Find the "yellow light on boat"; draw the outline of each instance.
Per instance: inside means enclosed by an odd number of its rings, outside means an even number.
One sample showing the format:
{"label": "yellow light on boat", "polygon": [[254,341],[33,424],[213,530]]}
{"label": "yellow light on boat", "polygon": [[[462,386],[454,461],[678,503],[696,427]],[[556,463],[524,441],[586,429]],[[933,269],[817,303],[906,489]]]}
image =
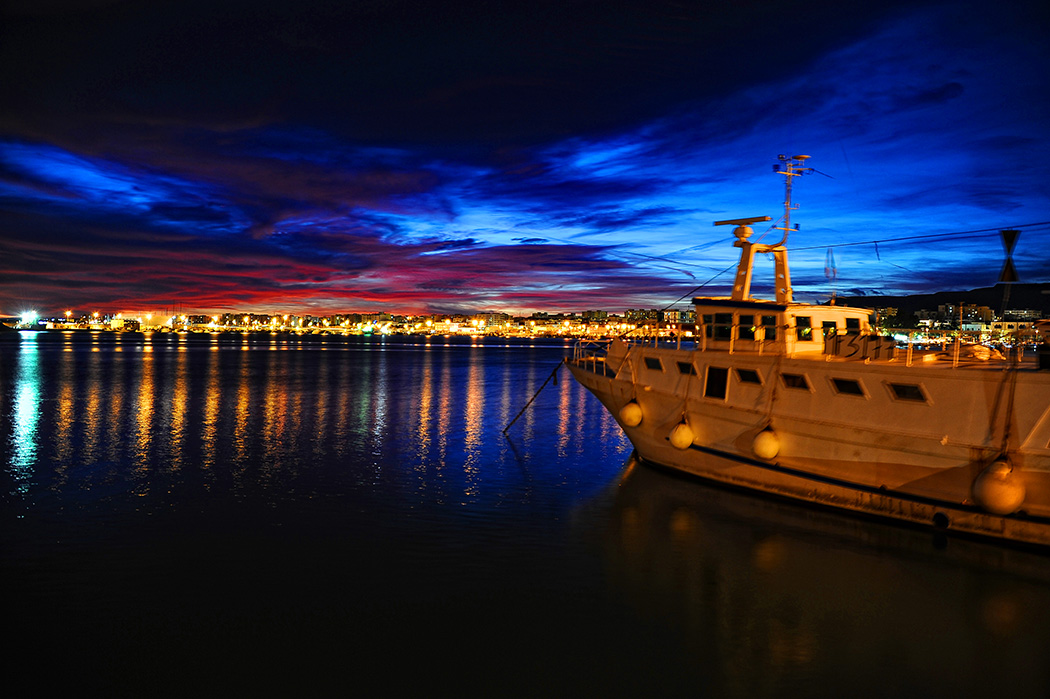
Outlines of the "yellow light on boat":
{"label": "yellow light on boat", "polygon": [[761,459],[768,460],[775,458],[779,451],[779,439],[775,432],[769,429],[758,432],[753,441],[752,448],[755,455]]}
{"label": "yellow light on boat", "polygon": [[635,401],[631,400],[620,409],[619,416],[622,423],[627,426],[632,427],[639,425],[642,421],[643,415],[639,404]]}
{"label": "yellow light on boat", "polygon": [[677,448],[683,450],[688,448],[692,445],[694,438],[694,433],[687,423],[684,421],[677,425],[671,432],[669,438],[672,445]]}
{"label": "yellow light on boat", "polygon": [[1026,491],[1021,474],[1014,473],[1009,463],[1003,460],[999,460],[994,462],[978,475],[973,484],[972,491],[974,501],[981,507],[991,513],[998,515],[1005,515],[1017,512],[1024,500]]}

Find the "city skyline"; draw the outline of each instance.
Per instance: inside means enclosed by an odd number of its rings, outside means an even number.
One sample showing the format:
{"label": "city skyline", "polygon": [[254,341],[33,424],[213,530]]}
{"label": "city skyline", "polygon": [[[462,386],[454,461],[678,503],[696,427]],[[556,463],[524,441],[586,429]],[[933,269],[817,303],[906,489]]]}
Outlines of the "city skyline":
{"label": "city skyline", "polygon": [[[636,307],[612,306],[603,308],[551,307],[516,313],[485,308],[463,308],[453,311],[409,313],[381,306],[367,310],[354,308],[328,309],[319,314],[300,310],[256,308],[248,309],[229,308],[219,311],[208,311],[186,306],[151,308],[132,306],[120,309],[86,305],[78,303],[67,309],[28,309],[19,314],[0,314],[0,320],[21,320],[24,324],[29,316],[42,320],[69,320],[90,321],[94,318],[106,320],[123,316],[141,319],[152,318],[162,319],[184,317],[209,318],[250,316],[318,319],[356,316],[419,317],[476,317],[500,315],[521,318],[536,316],[585,316],[589,314],[607,314],[611,316],[627,316],[633,313],[692,313],[694,299],[690,298],[662,307]],[[1034,312],[1040,315],[1050,315],[1050,283],[1038,284],[997,283],[993,286],[975,289],[938,291],[903,296],[835,297],[834,303],[878,310],[898,307],[909,313],[944,305],[994,308],[1001,314]]]}
{"label": "city skyline", "polygon": [[[0,321],[20,323],[21,327],[46,323],[107,325],[114,320],[126,319],[151,325],[236,326],[243,324],[264,325],[274,322],[290,326],[305,324],[320,327],[330,321],[334,324],[344,321],[355,323],[392,320],[400,323],[425,320],[468,321],[478,318],[485,323],[546,319],[559,322],[565,319],[582,319],[586,321],[658,320],[672,322],[692,322],[694,306],[691,301],[666,307],[610,308],[550,308],[522,313],[511,313],[489,309],[463,309],[451,312],[423,313],[403,313],[390,309],[366,310],[345,309],[324,314],[278,311],[263,309],[235,309],[209,313],[186,307],[130,310],[84,310],[83,303],[62,312],[39,312],[34,309],[17,316],[0,314]],[[874,296],[861,299],[837,298],[835,304],[865,307],[878,314],[955,317],[962,308],[968,315],[985,319],[1018,319],[1039,320],[1047,314],[1047,301],[1050,297],[1050,284],[998,284],[993,287],[963,291],[944,291],[906,296]]]}
{"label": "city skyline", "polygon": [[[489,7],[482,3],[203,3],[159,3],[143,9],[105,0],[8,3],[0,39],[0,315],[70,307],[87,297],[110,309],[185,307],[208,313],[259,309],[324,316],[355,308],[418,315],[488,310],[520,315],[548,309],[665,307],[694,293],[726,293],[737,257],[729,228],[711,226],[722,218],[782,214],[783,183],[770,169],[779,154],[808,154],[817,172],[795,183],[793,221],[802,227],[788,242],[796,297],[896,295],[993,286],[1004,263],[1003,228],[1022,231],[1011,255],[1021,282],[1050,282],[1050,151],[1045,136],[1050,126],[1048,11],[1035,1],[987,5],[891,2],[856,10],[817,0],[794,6],[737,9],[720,4],[545,2]],[[754,292],[765,294],[772,264],[758,268]]]}

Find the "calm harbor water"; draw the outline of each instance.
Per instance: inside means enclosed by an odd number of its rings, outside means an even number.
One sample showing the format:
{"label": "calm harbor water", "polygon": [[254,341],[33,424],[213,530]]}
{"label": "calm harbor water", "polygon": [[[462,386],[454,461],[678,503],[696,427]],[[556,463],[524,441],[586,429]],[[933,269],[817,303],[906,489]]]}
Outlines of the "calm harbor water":
{"label": "calm harbor water", "polygon": [[106,334],[45,332],[0,335],[0,453],[4,482],[2,577],[6,587],[7,686],[41,690],[58,687],[105,695],[211,695],[253,692],[431,694],[441,690],[488,696],[671,694],[719,697],[792,696],[1050,696],[1050,556],[835,515],[713,487],[633,462],[628,440],[598,402],[561,372],[505,435],[501,432],[572,348],[566,343],[459,338],[330,338],[259,335]]}

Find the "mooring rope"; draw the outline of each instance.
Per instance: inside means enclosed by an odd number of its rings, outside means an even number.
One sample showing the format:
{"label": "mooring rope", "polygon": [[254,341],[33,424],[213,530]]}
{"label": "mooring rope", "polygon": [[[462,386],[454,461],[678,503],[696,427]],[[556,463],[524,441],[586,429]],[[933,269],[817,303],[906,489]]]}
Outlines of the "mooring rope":
{"label": "mooring rope", "polygon": [[535,400],[543,389],[549,383],[551,379],[555,377],[562,365],[561,361],[554,369],[544,382],[531,398],[519,412],[503,430],[504,435],[510,428]]}

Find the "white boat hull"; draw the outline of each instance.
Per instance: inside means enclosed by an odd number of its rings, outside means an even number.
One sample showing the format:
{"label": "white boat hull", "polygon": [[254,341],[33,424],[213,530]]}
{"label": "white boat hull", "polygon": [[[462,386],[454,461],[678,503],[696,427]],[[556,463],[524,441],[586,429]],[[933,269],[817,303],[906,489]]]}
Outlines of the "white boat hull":
{"label": "white boat hull", "polygon": [[[1050,372],[1026,368],[944,366],[944,361],[910,366],[895,360],[876,362],[840,361],[833,357],[805,358],[662,348],[616,343],[607,356],[578,356],[568,364],[575,378],[601,400],[619,422],[643,460],[723,483],[830,507],[975,535],[1050,546]],[[1006,486],[975,499],[975,483],[991,464],[1009,463]],[[723,395],[705,395],[704,381],[708,365],[725,369],[729,378]],[[891,388],[900,384],[919,386],[923,400],[897,400]],[[1008,500],[1020,496],[1021,504],[1006,514],[995,513],[1000,493]],[[781,376],[805,376],[805,390],[785,388]],[[640,411],[625,422],[621,410],[633,401]],[[759,382],[737,382],[737,368],[751,373]],[[852,394],[837,393],[835,381],[849,381]],[[682,422],[689,428],[671,437]],[[673,369],[692,366],[688,373]]]}

